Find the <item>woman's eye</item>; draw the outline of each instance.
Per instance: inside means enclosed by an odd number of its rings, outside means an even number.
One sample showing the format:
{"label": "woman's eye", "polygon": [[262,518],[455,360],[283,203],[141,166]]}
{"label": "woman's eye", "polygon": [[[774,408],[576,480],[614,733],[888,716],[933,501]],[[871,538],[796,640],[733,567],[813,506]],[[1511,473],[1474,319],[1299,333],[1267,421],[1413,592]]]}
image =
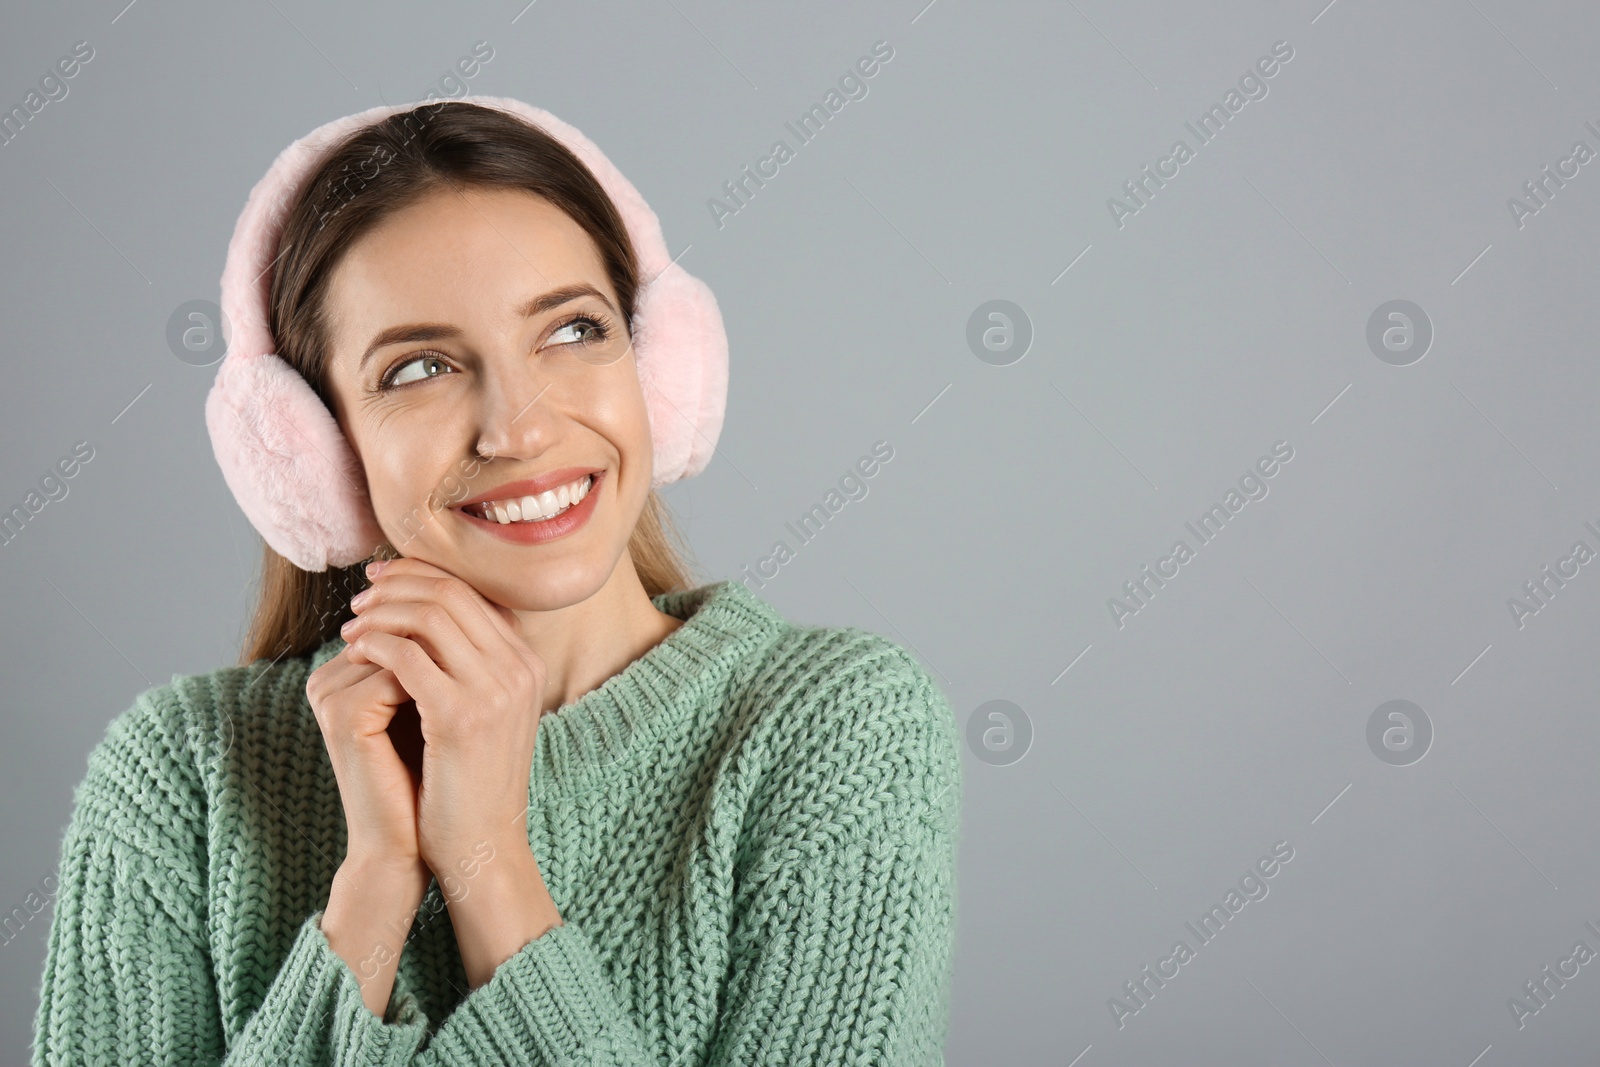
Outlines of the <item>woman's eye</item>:
{"label": "woman's eye", "polygon": [[602,326],[586,318],[579,318],[563,326],[551,334],[548,343],[559,344],[580,342],[587,343],[604,339],[606,332]]}
{"label": "woman's eye", "polygon": [[[386,384],[390,388],[428,377],[439,376],[445,372],[430,373],[425,368],[432,364],[442,368],[449,366],[438,357],[431,355],[423,355],[403,363],[392,372]],[[413,373],[414,368],[418,373]]]}

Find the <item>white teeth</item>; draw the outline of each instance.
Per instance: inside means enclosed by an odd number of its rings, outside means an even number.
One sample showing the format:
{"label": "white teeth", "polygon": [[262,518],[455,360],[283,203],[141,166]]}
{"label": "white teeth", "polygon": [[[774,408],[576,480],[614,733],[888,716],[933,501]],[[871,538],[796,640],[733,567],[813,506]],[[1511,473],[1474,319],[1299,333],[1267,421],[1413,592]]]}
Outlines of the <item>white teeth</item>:
{"label": "white teeth", "polygon": [[593,486],[593,475],[587,475],[581,480],[540,494],[492,502],[478,506],[474,513],[502,524],[526,521],[541,521],[551,518],[583,500]]}

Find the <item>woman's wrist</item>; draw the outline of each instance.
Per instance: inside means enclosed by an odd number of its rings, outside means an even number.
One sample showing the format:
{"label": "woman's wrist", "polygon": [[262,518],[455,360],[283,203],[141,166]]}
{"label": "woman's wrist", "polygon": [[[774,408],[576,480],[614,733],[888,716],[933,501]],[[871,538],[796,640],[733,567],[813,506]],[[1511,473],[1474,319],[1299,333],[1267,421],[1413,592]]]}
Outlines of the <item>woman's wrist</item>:
{"label": "woman's wrist", "polygon": [[320,926],[332,949],[353,972],[361,988],[365,1005],[378,1017],[385,1015],[403,947],[432,875],[423,863],[394,863],[346,858],[334,876]]}
{"label": "woman's wrist", "polygon": [[464,893],[446,897],[460,955],[471,988],[475,989],[489,982],[498,967],[532,941],[563,922],[548,890],[533,854],[524,842],[521,848],[501,848],[475,875]]}

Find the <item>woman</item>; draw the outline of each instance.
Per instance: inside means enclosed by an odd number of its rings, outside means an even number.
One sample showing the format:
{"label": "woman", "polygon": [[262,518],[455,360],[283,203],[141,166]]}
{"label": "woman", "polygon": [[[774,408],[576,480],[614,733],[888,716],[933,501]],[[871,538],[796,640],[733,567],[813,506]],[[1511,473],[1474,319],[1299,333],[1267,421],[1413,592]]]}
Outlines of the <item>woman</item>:
{"label": "woman", "polygon": [[252,194],[230,247],[223,302],[233,333],[206,416],[229,485],[266,541],[262,598],[242,663],[144,691],[91,754],[67,833],[33,1047],[34,1064],[927,1064],[939,1062],[948,1005],[960,771],[953,717],[941,690],[901,647],[856,627],[796,627],[735,580],[691,587],[667,537],[655,487],[703,468],[721,425],[727,344],[710,291],[670,261],[653,212],[590,141],[552,115],[511,99],[485,98],[349,115],[290,145]]}

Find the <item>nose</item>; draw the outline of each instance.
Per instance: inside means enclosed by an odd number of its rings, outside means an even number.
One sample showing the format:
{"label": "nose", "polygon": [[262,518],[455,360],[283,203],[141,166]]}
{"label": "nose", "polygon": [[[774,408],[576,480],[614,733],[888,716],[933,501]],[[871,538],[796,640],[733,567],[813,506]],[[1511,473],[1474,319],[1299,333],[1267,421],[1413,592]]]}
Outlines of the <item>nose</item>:
{"label": "nose", "polygon": [[550,406],[553,381],[536,373],[537,360],[512,359],[486,371],[483,382],[476,450],[480,456],[532,457],[541,453],[550,445],[553,432],[553,412]]}

